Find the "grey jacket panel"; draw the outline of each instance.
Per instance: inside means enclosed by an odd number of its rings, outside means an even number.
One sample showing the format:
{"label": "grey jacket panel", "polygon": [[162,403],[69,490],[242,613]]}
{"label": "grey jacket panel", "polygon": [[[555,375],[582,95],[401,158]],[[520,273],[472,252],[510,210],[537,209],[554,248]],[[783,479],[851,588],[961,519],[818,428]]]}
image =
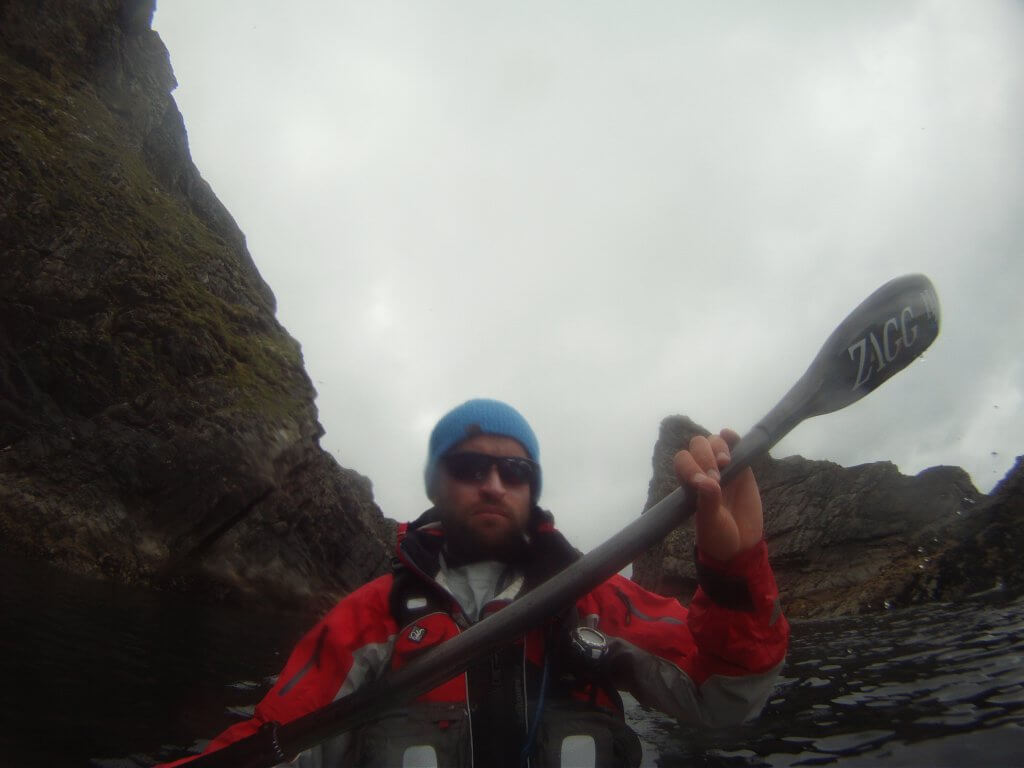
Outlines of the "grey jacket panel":
{"label": "grey jacket panel", "polygon": [[[375,679],[387,669],[394,648],[395,638],[393,635],[386,643],[365,644],[354,652],[352,666],[345,680],[335,696],[335,701],[353,692],[366,683]],[[301,753],[289,763],[280,765],[294,766],[296,768],[332,768],[351,764],[349,754],[353,744],[353,739],[351,733],[344,733]]]}
{"label": "grey jacket panel", "polygon": [[718,675],[711,676],[698,688],[694,681],[679,667],[620,638],[609,637],[609,650],[606,663],[618,688],[628,691],[641,703],[666,713],[682,722],[716,728],[740,724],[757,716],[767,701],[782,669],[785,660],[762,674],[747,674],[737,677]]}

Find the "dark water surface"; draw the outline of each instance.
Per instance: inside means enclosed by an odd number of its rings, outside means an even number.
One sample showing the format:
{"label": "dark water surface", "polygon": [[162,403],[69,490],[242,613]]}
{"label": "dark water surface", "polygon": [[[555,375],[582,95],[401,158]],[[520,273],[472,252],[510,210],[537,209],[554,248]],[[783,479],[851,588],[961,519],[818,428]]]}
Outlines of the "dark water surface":
{"label": "dark water surface", "polygon": [[[180,597],[68,577],[44,566],[7,557],[0,562],[0,671],[0,767],[73,766],[135,768],[182,755],[250,711],[312,619],[200,606]],[[645,743],[645,766],[1024,766],[1024,600],[992,592],[958,605],[938,605],[854,618],[796,623],[785,675],[758,723],[719,733],[683,727],[632,702],[629,716]]]}
{"label": "dark water surface", "polygon": [[754,724],[717,734],[682,727],[659,713],[636,708],[642,715],[634,725],[644,740],[651,765],[750,766],[1024,766],[1024,598],[1011,599],[994,591],[958,605],[940,604],[851,618],[794,623],[790,653],[781,679],[760,719]]}
{"label": "dark water surface", "polygon": [[252,699],[252,690],[244,690],[252,675],[276,673],[289,649],[310,623],[309,619],[202,606],[186,598],[68,576],[45,566],[4,556],[0,561],[0,760],[2,768],[29,766],[89,766],[93,757],[110,766],[152,765],[158,759],[181,755],[199,737],[209,737],[236,720],[226,708]]}

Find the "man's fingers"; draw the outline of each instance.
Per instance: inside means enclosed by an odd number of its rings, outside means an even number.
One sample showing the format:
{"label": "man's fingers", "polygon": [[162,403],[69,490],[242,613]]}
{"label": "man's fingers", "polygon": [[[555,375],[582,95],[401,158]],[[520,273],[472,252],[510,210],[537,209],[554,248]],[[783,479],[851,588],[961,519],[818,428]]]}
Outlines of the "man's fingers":
{"label": "man's fingers", "polygon": [[[721,490],[718,486],[721,477],[720,470],[731,462],[731,448],[740,440],[740,436],[734,430],[726,428],[718,434],[713,434],[706,437],[700,435],[692,437],[687,450],[680,451],[676,456],[674,462],[677,478],[681,484],[693,485],[703,491],[718,494]],[[705,475],[713,481],[707,488],[702,487],[701,475]]]}
{"label": "man's fingers", "polygon": [[[677,479],[682,485],[686,485],[696,488],[702,496],[709,494],[720,494],[720,489],[718,484],[719,474],[713,462],[709,461],[710,450],[699,452],[696,456],[693,451],[682,450],[675,455],[673,463]],[[706,456],[703,465],[696,457],[702,453]]]}
{"label": "man's fingers", "polygon": [[712,451],[714,455],[717,468],[721,468],[728,464],[731,459],[731,455],[729,445],[723,437],[719,435],[711,435],[708,439]]}
{"label": "man's fingers", "polygon": [[674,458],[674,468],[678,479],[681,483],[688,484],[693,484],[699,475],[704,474],[703,469],[690,451],[683,450],[678,452]]}
{"label": "man's fingers", "polygon": [[700,467],[702,471],[718,480],[718,462],[715,456],[715,449],[710,439],[702,436],[696,436],[690,440],[689,448],[689,452]]}

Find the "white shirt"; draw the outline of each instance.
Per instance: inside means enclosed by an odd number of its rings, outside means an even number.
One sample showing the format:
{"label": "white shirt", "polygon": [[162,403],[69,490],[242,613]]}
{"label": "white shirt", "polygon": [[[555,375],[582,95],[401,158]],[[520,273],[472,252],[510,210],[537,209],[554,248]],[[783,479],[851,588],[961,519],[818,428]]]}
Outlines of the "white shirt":
{"label": "white shirt", "polygon": [[472,622],[479,621],[483,607],[497,598],[512,600],[523,586],[523,576],[507,564],[492,560],[472,563],[454,568],[449,568],[441,555],[441,570],[435,580],[454,597],[461,607],[465,616]]}

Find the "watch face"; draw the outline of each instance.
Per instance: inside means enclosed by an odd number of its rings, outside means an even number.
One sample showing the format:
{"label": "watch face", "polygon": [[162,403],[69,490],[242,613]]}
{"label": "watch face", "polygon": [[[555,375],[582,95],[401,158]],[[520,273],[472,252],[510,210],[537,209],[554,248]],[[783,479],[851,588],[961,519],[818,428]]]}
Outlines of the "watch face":
{"label": "watch face", "polygon": [[587,627],[577,627],[571,633],[571,643],[578,653],[585,658],[594,661],[600,660],[607,651],[607,641],[604,635],[597,630]]}
{"label": "watch face", "polygon": [[606,645],[606,640],[603,634],[596,630],[588,627],[578,627],[577,631],[580,641],[590,646],[603,647]]}

